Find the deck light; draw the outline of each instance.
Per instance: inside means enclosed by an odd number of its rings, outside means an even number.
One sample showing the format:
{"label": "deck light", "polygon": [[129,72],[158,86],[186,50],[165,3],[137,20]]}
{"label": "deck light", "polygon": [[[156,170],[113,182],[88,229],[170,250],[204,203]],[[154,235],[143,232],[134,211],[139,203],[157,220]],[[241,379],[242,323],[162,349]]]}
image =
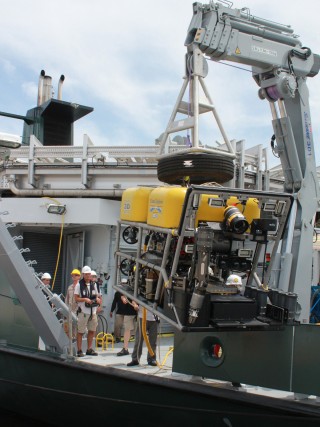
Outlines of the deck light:
{"label": "deck light", "polygon": [[21,147],[20,137],[14,135],[2,133],[0,133],[0,147],[3,147],[11,149],[16,149]]}
{"label": "deck light", "polygon": [[49,204],[47,208],[47,212],[52,214],[56,214],[61,215],[65,213],[66,211],[66,205]]}

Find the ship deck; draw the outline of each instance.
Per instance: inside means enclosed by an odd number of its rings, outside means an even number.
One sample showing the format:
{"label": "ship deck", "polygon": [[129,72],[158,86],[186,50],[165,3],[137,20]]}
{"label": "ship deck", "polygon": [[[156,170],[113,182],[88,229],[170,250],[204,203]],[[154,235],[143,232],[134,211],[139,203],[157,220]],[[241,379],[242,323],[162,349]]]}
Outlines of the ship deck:
{"label": "ship deck", "polygon": [[102,349],[98,347],[95,349],[99,356],[86,356],[76,359],[82,362],[86,362],[90,364],[94,364],[100,366],[105,366],[112,367],[124,370],[131,370],[142,374],[162,376],[167,376],[172,374],[172,363],[173,355],[172,351],[173,347],[173,334],[160,334],[157,343],[157,352],[156,357],[158,366],[154,367],[147,364],[147,349],[145,344],[144,344],[142,356],[139,365],[131,367],[127,367],[127,363],[131,362],[131,356],[134,345],[134,340],[131,340],[128,347],[129,355],[121,356],[117,356],[117,354],[123,347],[123,341],[114,344],[114,348],[110,343],[107,349]]}
{"label": "ship deck", "polygon": [[237,390],[241,393],[251,393],[255,395],[270,397],[287,401],[298,401],[320,409],[320,397],[312,395],[305,395],[279,390],[270,389],[246,384],[242,384],[238,387],[229,382],[207,378],[187,375],[172,371],[173,353],[174,349],[173,345],[174,339],[173,334],[159,334],[157,345],[157,360],[158,366],[154,367],[147,364],[147,349],[145,343],[139,366],[127,367],[127,363],[131,361],[131,356],[134,345],[134,340],[129,342],[129,355],[123,356],[116,356],[123,346],[123,342],[115,343],[113,349],[111,345],[106,349],[96,348],[98,356],[85,356],[76,360],[90,364],[120,369],[126,371],[130,371],[146,375],[151,375],[170,378],[182,381],[205,384],[209,387]]}

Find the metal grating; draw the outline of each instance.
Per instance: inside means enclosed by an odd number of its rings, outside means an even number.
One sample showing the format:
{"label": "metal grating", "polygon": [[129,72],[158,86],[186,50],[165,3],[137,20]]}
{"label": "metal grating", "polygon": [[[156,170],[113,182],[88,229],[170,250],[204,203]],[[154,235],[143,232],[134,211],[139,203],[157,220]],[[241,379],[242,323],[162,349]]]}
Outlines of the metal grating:
{"label": "metal grating", "polygon": [[[37,264],[33,267],[37,273],[43,272],[48,272],[53,278],[55,269],[59,243],[59,235],[53,234],[30,232],[23,232],[23,246],[30,249],[30,252],[23,254],[25,261],[36,260]],[[61,294],[62,274],[62,264],[63,254],[61,254],[59,266],[54,287],[54,293]]]}

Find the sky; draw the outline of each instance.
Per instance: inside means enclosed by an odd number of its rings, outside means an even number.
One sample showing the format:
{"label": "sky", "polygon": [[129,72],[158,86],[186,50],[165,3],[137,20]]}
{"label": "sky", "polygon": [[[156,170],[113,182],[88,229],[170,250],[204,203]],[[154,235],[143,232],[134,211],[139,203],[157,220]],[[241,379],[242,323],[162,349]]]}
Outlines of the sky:
{"label": "sky", "polygon": [[[67,0],[54,0],[0,0],[1,10],[0,65],[0,111],[24,115],[26,111],[36,105],[38,78],[42,69],[53,78],[54,97],[56,97],[59,77],[64,73],[63,100],[94,107],[94,112],[75,123],[75,145],[82,145],[82,134],[87,133],[95,145],[153,145],[155,140],[165,130],[183,81],[185,48],[184,43],[192,14],[192,1],[184,0]],[[246,147],[262,144],[269,147],[272,134],[271,117],[268,101],[260,101],[257,94],[258,88],[249,72],[209,61],[209,73],[205,81],[229,139],[246,140]],[[248,7],[253,15],[291,26],[299,37],[303,45],[310,47],[313,52],[320,53],[320,38],[318,14],[320,8],[318,0],[309,0],[306,8],[300,0],[233,0],[233,7],[239,8]],[[312,122],[317,164],[320,164],[320,150],[318,146],[320,138],[320,76],[308,79]],[[213,119],[206,118],[200,129],[200,138],[203,143],[211,145],[216,140],[222,140]],[[0,132],[22,135],[22,121],[0,117]]]}

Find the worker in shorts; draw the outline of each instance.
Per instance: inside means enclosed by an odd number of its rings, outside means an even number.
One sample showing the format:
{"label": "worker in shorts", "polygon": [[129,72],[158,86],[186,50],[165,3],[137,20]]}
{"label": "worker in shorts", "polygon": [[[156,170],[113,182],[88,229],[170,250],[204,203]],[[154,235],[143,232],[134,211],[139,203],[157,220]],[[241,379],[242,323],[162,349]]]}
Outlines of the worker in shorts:
{"label": "worker in shorts", "polygon": [[[78,305],[75,299],[74,293],[76,285],[78,284],[80,279],[81,275],[80,271],[77,269],[73,269],[71,273],[72,281],[71,285],[67,288],[67,291],[65,301],[69,309],[73,314],[77,315]],[[77,334],[77,325],[73,323],[72,326],[72,338],[75,338]],[[69,334],[69,324],[67,320],[65,323],[65,330],[67,334],[68,336]]]}
{"label": "worker in shorts", "polygon": [[82,339],[84,334],[88,329],[87,340],[87,348],[86,355],[97,356],[98,354],[92,348],[93,339],[95,335],[98,323],[97,314],[97,308],[101,303],[96,284],[91,279],[91,268],[88,266],[83,266],[82,271],[83,277],[76,286],[74,292],[75,300],[78,304],[78,319],[77,342],[77,357],[83,357],[84,355],[82,351]]}

